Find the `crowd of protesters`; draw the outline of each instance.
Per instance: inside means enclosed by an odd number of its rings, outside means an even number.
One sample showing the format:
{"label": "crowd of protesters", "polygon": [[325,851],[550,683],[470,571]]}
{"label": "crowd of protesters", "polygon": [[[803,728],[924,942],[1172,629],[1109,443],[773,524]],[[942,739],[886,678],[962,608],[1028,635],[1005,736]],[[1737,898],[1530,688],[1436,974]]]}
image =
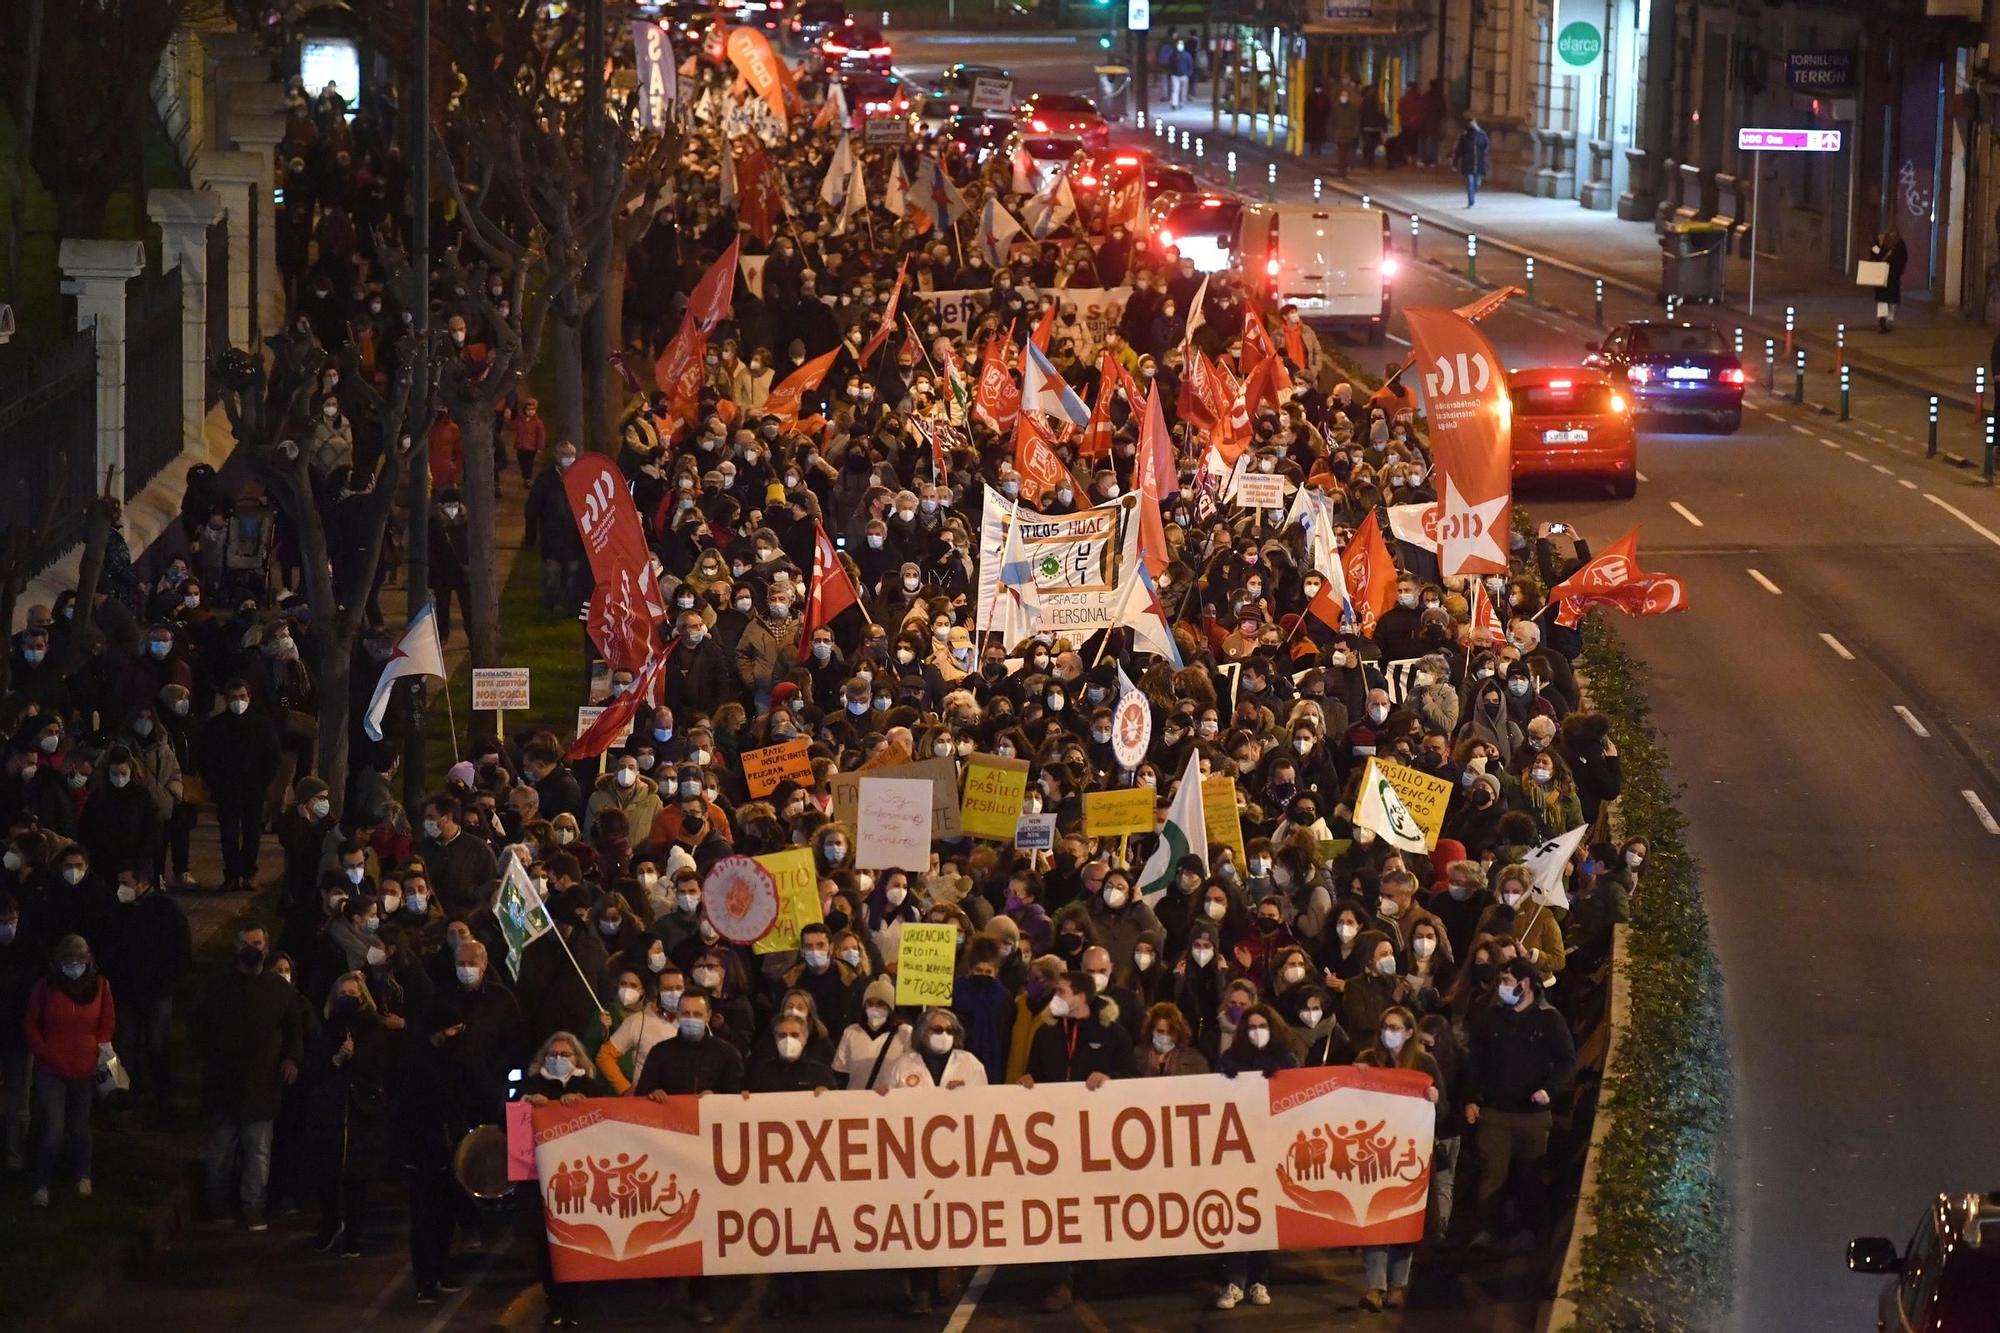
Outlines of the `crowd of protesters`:
{"label": "crowd of protesters", "polygon": [[[1304,613],[1328,577],[1280,512],[1237,508],[1204,464],[1209,431],[1182,410],[1190,356],[1239,374],[1261,346],[1285,358],[1291,393],[1248,414],[1247,466],[1332,497],[1343,536],[1390,505],[1430,500],[1429,462],[1408,391],[1355,384],[1293,310],[1085,214],[990,258],[977,232],[983,198],[1008,194],[1010,164],[944,145],[934,153],[966,209],[927,228],[881,207],[895,150],[859,145],[871,204],[843,222],[821,193],[844,127],[807,107],[767,141],[790,209],[767,242],[723,204],[718,132],[731,95],[711,78],[672,200],[631,255],[623,310],[635,365],[668,343],[695,283],[732,241],[763,260],[756,282],[739,275],[690,414],[659,392],[635,395],[617,444],[667,599],[661,698],[639,704],[629,740],[582,761],[550,730],[475,736],[417,810],[395,799],[398,744],[354,736],[349,787],[332,792],[312,773],[314,692],[295,542],[250,533],[254,560],[232,556],[259,497],[216,476],[197,477],[179,533],[138,565],[117,539],[93,617],[103,651],[57,675],[74,599],[34,609],[11,643],[17,711],[0,792],[6,871],[0,891],[0,1053],[8,1164],[46,1207],[60,1180],[91,1192],[91,1104],[115,1056],[142,1105],[171,1118],[177,1088],[198,1089],[207,1139],[207,1217],[261,1231],[279,1208],[316,1207],[320,1250],[381,1246],[386,1195],[407,1198],[417,1300],[456,1289],[473,1215],[451,1172],[452,1149],[515,1094],[536,1098],[1061,1082],[1359,1063],[1419,1070],[1432,1079],[1437,1137],[1425,1254],[1532,1248],[1544,1223],[1540,1162],[1577,1067],[1572,1040],[1647,852],[1607,840],[1620,769],[1604,723],[1578,697],[1576,636],[1541,598],[1579,555],[1562,536],[1514,537],[1514,569],[1477,587],[1400,542],[1397,601],[1366,634]],[[969,400],[977,362],[1035,338],[1085,403],[1113,370],[1160,398],[1180,455],[1156,582],[1183,664],[1044,631],[1012,644],[982,632],[975,549],[990,496],[1022,497],[1011,436]],[[295,312],[330,347],[356,338],[372,376],[410,325],[381,280],[372,232],[398,227],[406,178],[384,118],[297,94],[281,157],[283,269]],[[856,830],[831,818],[830,776],[871,763],[978,753],[1031,761],[1026,811],[1058,816],[1053,851],[946,842],[924,866],[856,870]],[[1083,836],[1081,793],[1141,785],[1164,807],[1189,760],[1237,780],[1244,849],[1188,858],[1154,906],[1134,893],[1149,844]],[[720,857],[798,847],[814,856],[824,921],[777,955],[731,945],[703,915],[703,875]],[[503,407],[548,617],[573,622],[588,576],[561,473],[578,455],[518,396]],[[1405,763],[1452,785],[1442,834],[1425,854],[1396,850],[1350,819],[1368,757]],[[1109,451],[1091,458],[1057,446],[1072,477],[1031,498],[1042,513],[1074,511],[1131,491],[1142,403],[1111,394]],[[953,1003],[917,1013],[894,1004],[898,930],[915,921],[954,926],[960,945]],[[463,495],[447,417],[433,428],[432,587],[441,609],[464,594]],[[313,401],[334,507],[381,447],[367,412],[331,374]],[[175,1008],[192,956],[184,895],[219,888],[256,903],[194,1005]],[[509,971],[491,901],[504,859],[520,857],[557,923]],[[862,603],[805,630],[818,529],[835,537]],[[1132,768],[1114,759],[1109,720],[1122,662],[1153,707],[1152,747]],[[815,776],[752,799],[738,755],[802,736]],[[1521,862],[1531,848],[1582,823],[1595,826],[1565,874],[1568,908],[1550,906]],[[1366,1252],[1364,1307],[1404,1302],[1416,1246]],[[1213,1273],[1216,1307],[1271,1300],[1265,1256],[1245,1255]],[[837,348],[835,367],[797,413],[765,413],[774,382]],[[400,627],[366,631],[352,689],[365,700]],[[495,303],[445,306],[455,345],[476,349]],[[222,839],[222,873],[197,885],[189,841],[211,821]],[[1121,309],[1097,319],[1064,298],[1068,288],[1129,288]],[[1473,597],[1491,598],[1505,645],[1472,642]],[[962,325],[933,305],[942,291],[979,294]],[[551,1284],[551,1319],[573,1320],[578,1293]],[[910,1278],[911,1309],[938,1298],[933,1270]],[[1470,1208],[1453,1208],[1462,1150],[1475,1178]],[[889,337],[863,357],[906,268]],[[283,848],[282,872],[258,879],[263,838]],[[778,1284],[774,1299],[810,1307],[809,1280]],[[1383,664],[1421,659],[1397,696]],[[1045,1309],[1071,1302],[1067,1274],[1045,1291]],[[712,1319],[708,1286],[694,1285],[692,1315]],[[192,1074],[172,1063],[178,1022]]]}

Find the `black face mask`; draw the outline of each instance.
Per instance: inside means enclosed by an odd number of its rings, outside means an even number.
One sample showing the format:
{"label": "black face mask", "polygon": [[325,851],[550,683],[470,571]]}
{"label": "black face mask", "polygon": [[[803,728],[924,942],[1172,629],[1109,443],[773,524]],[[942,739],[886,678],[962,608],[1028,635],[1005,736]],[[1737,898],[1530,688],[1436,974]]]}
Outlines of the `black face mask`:
{"label": "black face mask", "polygon": [[238,949],[237,958],[240,967],[247,971],[255,971],[260,970],[264,959],[264,949],[253,945],[246,945]]}
{"label": "black face mask", "polygon": [[1066,960],[1073,960],[1080,956],[1085,946],[1083,936],[1071,934],[1063,934],[1056,937],[1055,950],[1058,955]]}
{"label": "black face mask", "polygon": [[1484,985],[1492,982],[1497,976],[1497,965],[1486,962],[1476,962],[1471,965],[1470,972],[1472,979],[1477,983]]}

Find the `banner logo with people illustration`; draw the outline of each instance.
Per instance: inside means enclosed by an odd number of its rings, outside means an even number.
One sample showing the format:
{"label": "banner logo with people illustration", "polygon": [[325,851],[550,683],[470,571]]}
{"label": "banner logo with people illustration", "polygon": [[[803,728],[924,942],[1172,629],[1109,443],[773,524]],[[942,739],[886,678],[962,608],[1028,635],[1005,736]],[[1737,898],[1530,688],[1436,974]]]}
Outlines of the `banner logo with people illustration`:
{"label": "banner logo with people illustration", "polygon": [[1120,1258],[1414,1242],[1422,1238],[1431,1173],[1433,1117],[1428,1077],[1416,1071],[1343,1066],[1285,1071],[1270,1079],[1205,1075],[1112,1081],[1093,1091],[1080,1084],[990,1087],[974,1097],[953,1089],[895,1088],[886,1096],[849,1092],[591,1100],[534,1107],[534,1152],[557,1281]]}

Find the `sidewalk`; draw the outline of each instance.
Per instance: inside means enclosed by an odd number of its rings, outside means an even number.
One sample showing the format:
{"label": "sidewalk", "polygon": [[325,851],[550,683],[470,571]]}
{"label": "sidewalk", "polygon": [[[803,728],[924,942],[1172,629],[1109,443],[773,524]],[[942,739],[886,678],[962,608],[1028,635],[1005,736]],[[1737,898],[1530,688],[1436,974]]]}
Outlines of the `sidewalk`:
{"label": "sidewalk", "polygon": [[[1261,131],[1231,138],[1227,115],[1216,133],[1207,104],[1175,110],[1156,109],[1155,118],[1207,140],[1199,173],[1219,182],[1226,179],[1225,154],[1238,153],[1237,189],[1248,198],[1265,198],[1267,166],[1276,159],[1281,198],[1307,198],[1315,176],[1330,195],[1363,196],[1395,216],[1392,234],[1400,251],[1409,245],[1408,216],[1421,218],[1420,255],[1462,265],[1467,234],[1477,235],[1481,276],[1487,283],[1522,282],[1525,257],[1535,259],[1539,288],[1571,299],[1555,302],[1590,318],[1592,294],[1583,280],[1603,278],[1608,293],[1623,297],[1609,321],[1643,316],[1630,307],[1638,301],[1659,317],[1660,246],[1652,222],[1620,220],[1613,212],[1586,210],[1574,201],[1535,197],[1490,182],[1482,186],[1477,207],[1467,208],[1462,177],[1448,170],[1408,167],[1335,177],[1334,156],[1296,158],[1264,148]],[[1837,324],[1847,324],[1846,360],[1855,372],[1921,392],[1936,393],[1947,404],[1971,410],[1975,403],[1975,370],[1987,364],[1995,332],[1952,312],[1905,305],[1890,336],[1875,329],[1873,294],[1819,268],[1761,254],[1757,262],[1757,314],[1746,313],[1750,260],[1733,256],[1727,260],[1724,301],[1713,306],[1683,305],[1689,317],[1745,329],[1745,360],[1759,360],[1766,337],[1785,342],[1785,309],[1796,310],[1795,346],[1805,348],[1814,371],[1834,365]]]}

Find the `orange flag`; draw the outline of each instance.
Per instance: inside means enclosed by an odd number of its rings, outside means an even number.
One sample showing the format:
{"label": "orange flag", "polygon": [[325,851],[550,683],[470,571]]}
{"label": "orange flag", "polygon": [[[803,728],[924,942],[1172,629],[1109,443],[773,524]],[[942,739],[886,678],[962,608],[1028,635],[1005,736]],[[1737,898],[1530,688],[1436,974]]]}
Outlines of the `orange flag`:
{"label": "orange flag", "polygon": [[1006,367],[1002,351],[1004,340],[994,339],[988,342],[982,353],[979,379],[974,393],[973,410],[985,417],[995,430],[1006,430],[1020,413],[1021,390]]}
{"label": "orange flag", "polygon": [[1379,618],[1395,603],[1397,575],[1391,554],[1381,534],[1376,513],[1371,511],[1340,555],[1347,595],[1358,619],[1361,632],[1371,638]]}
{"label": "orange flag", "polygon": [[739,218],[760,243],[768,246],[775,235],[777,225],[785,206],[776,168],[757,140],[747,137],[737,139],[732,150],[738,195],[737,205]]}
{"label": "orange flag", "polygon": [[1034,505],[1072,479],[1054,451],[1054,438],[1042,423],[1037,413],[1017,412],[1014,464],[1021,480],[1020,498]]}
{"label": "orange flag", "polygon": [[1504,371],[1495,351],[1470,320],[1456,311],[1413,307],[1404,312],[1413,344],[1413,360],[1424,376],[1424,396],[1438,481],[1441,573],[1447,576],[1508,572],[1507,540],[1511,503],[1511,405]]}
{"label": "orange flag", "polygon": [[1165,536],[1161,505],[1165,497],[1178,488],[1178,474],[1172,442],[1166,426],[1159,388],[1156,382],[1148,393],[1144,409],[1134,477],[1139,494],[1140,536],[1142,554],[1154,570],[1164,569],[1171,559]]}
{"label": "orange flag", "polygon": [[1083,429],[1078,445],[1078,457],[1106,457],[1110,455],[1113,430],[1110,413],[1116,391],[1121,387],[1126,390],[1128,401],[1136,408],[1137,396],[1129,376],[1111,352],[1105,351],[1100,360],[1100,383],[1090,419]]}
{"label": "orange flag", "polygon": [[1253,312],[1245,321],[1243,328],[1243,368],[1247,379],[1254,368],[1268,360],[1274,363],[1271,379],[1271,391],[1274,403],[1292,387],[1292,382],[1261,319]]}
{"label": "orange flag", "polygon": [[1487,594],[1483,581],[1475,580],[1473,584],[1473,602],[1470,618],[1470,634],[1473,648],[1500,649],[1506,642],[1505,632],[1498,622],[1492,602]]}
{"label": "orange flag", "polygon": [[737,26],[728,31],[725,48],[729,59],[743,78],[770,106],[782,124],[789,124],[789,110],[786,97],[787,71],[763,34],[752,27]]}
{"label": "orange flag", "polygon": [[796,421],[804,395],[817,389],[841,352],[837,348],[805,363],[771,391],[763,409],[763,414],[776,417],[782,422]]}

